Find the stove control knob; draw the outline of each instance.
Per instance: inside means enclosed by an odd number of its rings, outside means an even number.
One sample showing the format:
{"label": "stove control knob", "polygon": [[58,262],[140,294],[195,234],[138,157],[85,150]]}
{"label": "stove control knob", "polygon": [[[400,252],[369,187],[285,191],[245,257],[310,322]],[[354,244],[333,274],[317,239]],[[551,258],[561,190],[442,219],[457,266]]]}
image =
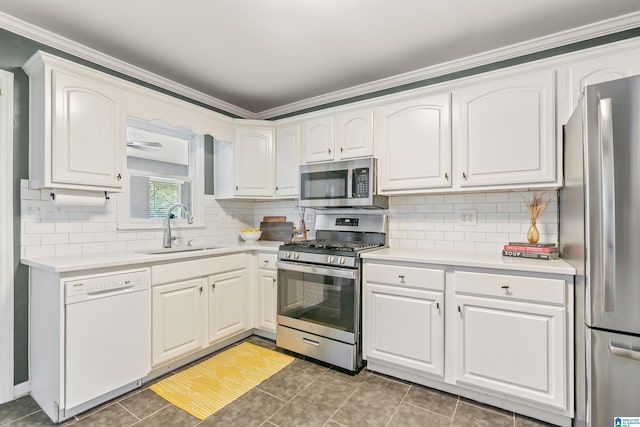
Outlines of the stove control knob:
{"label": "stove control knob", "polygon": [[287,259],[291,258],[291,254],[290,252],[286,252],[285,255],[285,256]]}
{"label": "stove control knob", "polygon": [[294,253],[294,259],[299,259],[299,253]]}
{"label": "stove control knob", "polygon": [[345,259],[344,257],[340,257],[339,262],[341,264],[345,264]]}
{"label": "stove control knob", "polygon": [[335,260],[335,256],[333,256],[329,255],[328,257],[328,261],[329,263],[333,263]]}

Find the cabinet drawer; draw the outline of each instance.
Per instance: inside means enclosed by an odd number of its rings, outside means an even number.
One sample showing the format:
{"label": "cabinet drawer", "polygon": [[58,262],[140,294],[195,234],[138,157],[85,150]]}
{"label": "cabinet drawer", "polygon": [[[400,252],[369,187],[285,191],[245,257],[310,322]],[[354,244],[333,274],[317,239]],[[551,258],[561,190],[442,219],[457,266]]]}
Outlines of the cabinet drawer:
{"label": "cabinet drawer", "polygon": [[556,279],[547,279],[532,277],[525,277],[509,275],[476,273],[464,272],[455,272],[455,281],[456,293],[460,293],[531,301],[535,302],[561,304],[565,304],[565,281]]}
{"label": "cabinet drawer", "polygon": [[365,266],[366,281],[400,286],[404,286],[416,288],[438,290],[444,290],[444,281],[445,275],[444,270],[431,269],[399,265],[367,264]]}
{"label": "cabinet drawer", "polygon": [[276,268],[277,255],[275,254],[269,254],[259,253],[258,256],[258,268],[273,270],[277,269]]}
{"label": "cabinet drawer", "polygon": [[158,265],[152,267],[152,285],[175,282],[198,277],[202,277],[224,272],[241,269],[245,267],[245,253],[236,253],[238,254],[225,255],[209,258],[205,258],[178,262]]}

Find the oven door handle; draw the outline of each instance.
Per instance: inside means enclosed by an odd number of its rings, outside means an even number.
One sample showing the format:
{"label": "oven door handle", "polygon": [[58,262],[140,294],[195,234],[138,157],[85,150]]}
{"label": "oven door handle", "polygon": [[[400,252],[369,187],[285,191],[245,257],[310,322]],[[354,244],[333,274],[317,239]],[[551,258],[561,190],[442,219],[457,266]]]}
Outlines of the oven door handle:
{"label": "oven door handle", "polygon": [[305,264],[290,263],[278,261],[276,264],[277,268],[283,270],[300,272],[305,273],[310,273],[334,277],[350,279],[356,279],[356,274],[357,270],[344,269],[338,268],[317,266],[313,265]]}

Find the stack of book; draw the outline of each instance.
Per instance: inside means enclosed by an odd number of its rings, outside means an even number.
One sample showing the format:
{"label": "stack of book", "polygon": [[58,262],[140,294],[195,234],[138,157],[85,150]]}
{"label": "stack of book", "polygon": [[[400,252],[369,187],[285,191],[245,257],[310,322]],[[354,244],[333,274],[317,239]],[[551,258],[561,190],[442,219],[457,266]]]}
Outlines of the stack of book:
{"label": "stack of book", "polygon": [[555,243],[539,243],[517,242],[510,242],[504,245],[502,253],[503,256],[529,258],[550,260],[559,258],[559,249]]}

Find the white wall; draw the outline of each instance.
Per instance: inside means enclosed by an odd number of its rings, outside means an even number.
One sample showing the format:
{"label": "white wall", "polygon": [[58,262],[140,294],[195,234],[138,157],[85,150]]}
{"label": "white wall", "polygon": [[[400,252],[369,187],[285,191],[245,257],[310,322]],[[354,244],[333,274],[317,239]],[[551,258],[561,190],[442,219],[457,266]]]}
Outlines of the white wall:
{"label": "white wall", "polygon": [[[389,217],[389,246],[395,247],[435,248],[497,253],[507,241],[525,241],[529,222],[529,214],[522,201],[532,193],[522,192],[499,192],[449,195],[395,196],[390,198]],[[88,253],[100,253],[158,248],[162,245],[163,231],[118,231],[116,225],[116,206],[114,197],[104,207],[54,206],[45,190],[29,190],[27,180],[22,180],[21,185],[22,221],[22,257],[34,257]],[[284,215],[295,224],[300,220],[295,201],[252,202],[248,201],[220,201],[205,195],[205,229],[178,230],[177,235],[183,238],[178,244],[185,245],[187,239],[193,239],[193,245],[238,242],[241,228],[259,227],[261,219],[268,215]],[[558,230],[556,192],[547,192],[553,202],[538,221],[541,241],[556,242]],[[458,224],[460,209],[475,209],[477,213],[477,225],[471,226]],[[307,211],[307,226],[312,229],[313,212]]]}

